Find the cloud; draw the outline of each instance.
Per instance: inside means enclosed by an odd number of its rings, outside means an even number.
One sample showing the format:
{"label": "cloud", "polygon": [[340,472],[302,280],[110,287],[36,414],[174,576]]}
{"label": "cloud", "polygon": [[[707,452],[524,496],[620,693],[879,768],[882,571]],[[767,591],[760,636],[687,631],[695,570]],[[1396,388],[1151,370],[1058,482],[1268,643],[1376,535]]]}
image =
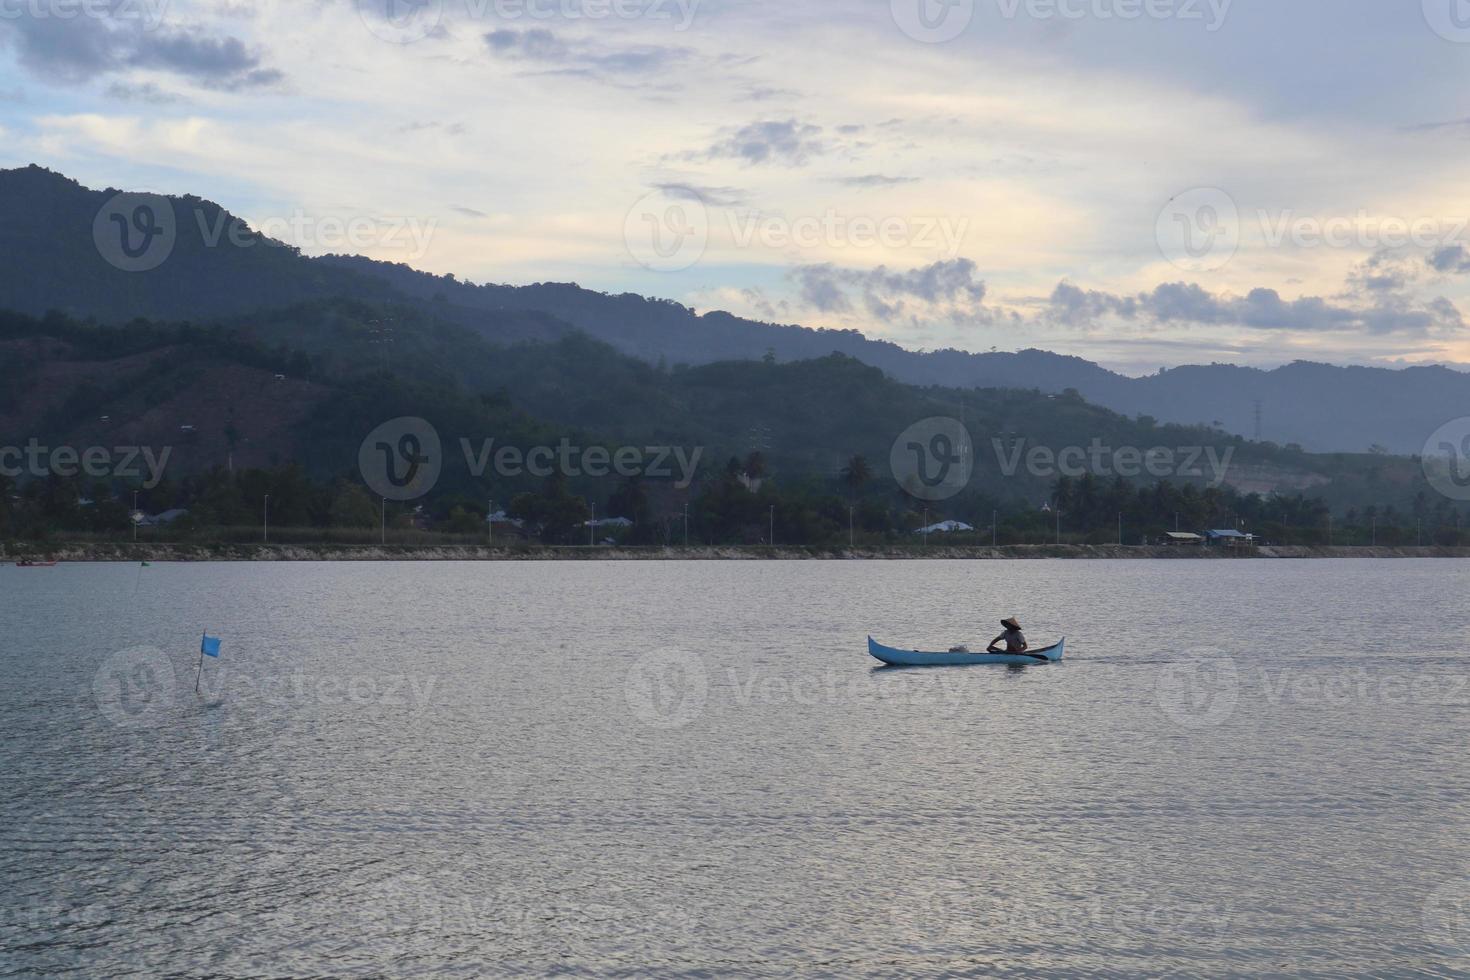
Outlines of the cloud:
{"label": "cloud", "polygon": [[992,316],[983,306],[987,291],[986,283],[976,278],[977,269],[973,261],[964,258],[934,263],[906,271],[894,271],[883,265],[869,270],[844,269],[829,263],[801,267],[791,272],[804,303],[818,312],[836,314],[852,313],[856,304],[849,291],[860,293],[866,313],[886,324],[906,319],[934,318],[965,322],[986,321]]}
{"label": "cloud", "polygon": [[182,96],[164,90],[152,83],[145,83],[134,85],[122,82],[114,82],[105,90],[108,96],[115,99],[152,105],[166,105],[180,103],[186,101]]}
{"label": "cloud", "polygon": [[1349,295],[1360,297],[1383,293],[1398,293],[1420,278],[1421,268],[1417,261],[1397,255],[1391,251],[1381,249],[1349,272],[1347,283]]}
{"label": "cloud", "polygon": [[660,182],[649,185],[671,197],[695,200],[707,205],[717,207],[735,207],[746,203],[746,193],[740,189],[726,186],[706,186],[683,182]]}
{"label": "cloud", "polygon": [[455,212],[464,216],[479,219],[487,218],[490,216],[485,212],[463,206],[451,205],[450,209]]}
{"label": "cloud", "polygon": [[830,264],[801,267],[792,274],[800,288],[800,296],[806,306],[823,313],[846,313],[852,310],[852,304],[843,289],[838,270]]}
{"label": "cloud", "polygon": [[690,49],[648,44],[612,46],[579,40],[566,41],[548,29],[536,28],[520,31],[502,27],[484,34],[485,44],[494,55],[507,60],[547,65],[558,73],[597,76],[656,76],[671,72],[691,56]]}
{"label": "cloud", "polygon": [[441,131],[448,135],[463,135],[468,131],[464,123],[444,123],[436,121],[414,121],[399,127],[398,131],[408,133],[435,131]]}
{"label": "cloud", "polygon": [[153,70],[179,75],[203,87],[226,91],[273,86],[285,77],[279,70],[262,67],[261,54],[234,37],[215,37],[196,29],[146,29],[142,21],[128,18],[104,18],[84,16],[63,20],[51,17],[23,17],[0,20],[0,33],[15,48],[20,65],[37,77],[56,84],[81,84],[102,76],[136,70]]}
{"label": "cloud", "polygon": [[1430,268],[1437,272],[1444,273],[1463,273],[1470,272],[1470,252],[1464,245],[1453,245],[1439,248],[1430,254],[1426,261]]}
{"label": "cloud", "polygon": [[1355,330],[1375,334],[1402,333],[1425,334],[1438,330],[1460,330],[1465,326],[1461,315],[1452,302],[1442,298],[1419,304],[1404,296],[1378,296],[1366,305],[1350,306],[1311,296],[1286,301],[1275,289],[1255,288],[1244,296],[1211,293],[1197,284],[1180,282],[1159,284],[1150,292],[1126,295],[1083,289],[1064,281],[1052,292],[1044,319],[1074,327],[1089,326],[1102,319],[1139,320],[1156,325],[1190,324],[1236,326],[1265,331],[1302,332]]}
{"label": "cloud", "polygon": [[756,85],[747,89],[742,98],[747,101],[766,101],[780,99],[794,99],[800,97],[800,93],[795,90],[763,85]]}
{"label": "cloud", "polygon": [[1465,118],[1416,124],[1402,127],[1402,131],[1407,133],[1432,132],[1447,129],[1463,129],[1470,130],[1470,117]]}
{"label": "cloud", "polygon": [[704,155],[709,159],[734,159],[752,165],[778,163],[790,166],[804,166],[811,157],[823,155],[829,149],[822,139],[823,128],[791,119],[783,121],[760,121],[743,127],[713,145]]}
{"label": "cloud", "polygon": [[918,178],[910,177],[894,177],[877,174],[835,178],[834,182],[846,186],[862,188],[887,187],[917,182]]}

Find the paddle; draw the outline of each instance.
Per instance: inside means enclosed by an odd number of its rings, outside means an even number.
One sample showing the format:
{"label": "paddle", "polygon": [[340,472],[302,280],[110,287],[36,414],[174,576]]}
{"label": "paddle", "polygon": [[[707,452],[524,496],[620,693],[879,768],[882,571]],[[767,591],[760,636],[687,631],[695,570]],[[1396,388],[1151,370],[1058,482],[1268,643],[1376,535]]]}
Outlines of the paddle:
{"label": "paddle", "polygon": [[1011,656],[1020,656],[1029,657],[1041,661],[1049,662],[1050,658],[1040,653],[1003,651],[999,650],[987,650],[987,653],[994,654],[999,654]]}

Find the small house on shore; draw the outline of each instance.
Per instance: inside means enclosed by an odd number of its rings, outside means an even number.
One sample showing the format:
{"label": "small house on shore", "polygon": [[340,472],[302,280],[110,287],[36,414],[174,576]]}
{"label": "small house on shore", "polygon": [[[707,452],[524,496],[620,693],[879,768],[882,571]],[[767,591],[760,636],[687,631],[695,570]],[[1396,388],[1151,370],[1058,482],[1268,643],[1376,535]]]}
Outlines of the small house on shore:
{"label": "small house on shore", "polygon": [[1164,537],[1164,543],[1169,545],[1190,546],[1203,546],[1205,542],[1204,536],[1191,532],[1167,532]]}
{"label": "small house on shore", "polygon": [[1253,547],[1255,542],[1254,535],[1244,533],[1234,529],[1218,529],[1205,531],[1205,536],[1211,546],[1222,545],[1226,547]]}

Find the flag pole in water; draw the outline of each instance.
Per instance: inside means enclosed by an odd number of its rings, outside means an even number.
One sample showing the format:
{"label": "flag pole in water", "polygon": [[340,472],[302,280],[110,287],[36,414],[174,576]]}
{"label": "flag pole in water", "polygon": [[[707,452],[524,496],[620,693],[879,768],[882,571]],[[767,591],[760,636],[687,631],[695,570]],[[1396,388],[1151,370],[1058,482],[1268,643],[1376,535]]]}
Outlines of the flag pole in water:
{"label": "flag pole in water", "polygon": [[202,676],[202,667],[205,656],[217,658],[220,656],[221,645],[222,641],[218,638],[209,637],[206,631],[202,636],[198,669],[196,673],[196,694],[199,690],[200,680]]}

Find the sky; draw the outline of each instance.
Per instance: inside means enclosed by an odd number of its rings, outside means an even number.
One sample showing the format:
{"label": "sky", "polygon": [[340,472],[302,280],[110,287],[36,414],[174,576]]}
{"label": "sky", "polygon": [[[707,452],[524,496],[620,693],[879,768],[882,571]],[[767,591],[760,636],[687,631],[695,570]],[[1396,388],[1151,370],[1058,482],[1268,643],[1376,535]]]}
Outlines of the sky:
{"label": "sky", "polygon": [[1470,362],[1470,0],[539,0],[0,0],[0,166],[45,165],[91,186],[203,196],[311,254],[354,252],[480,282],[566,281],[609,292],[635,292],[772,321],[857,330],[915,349],[1054,349],[1136,375],[1184,363],[1232,362],[1268,366],[1299,359],[1368,364]]}

